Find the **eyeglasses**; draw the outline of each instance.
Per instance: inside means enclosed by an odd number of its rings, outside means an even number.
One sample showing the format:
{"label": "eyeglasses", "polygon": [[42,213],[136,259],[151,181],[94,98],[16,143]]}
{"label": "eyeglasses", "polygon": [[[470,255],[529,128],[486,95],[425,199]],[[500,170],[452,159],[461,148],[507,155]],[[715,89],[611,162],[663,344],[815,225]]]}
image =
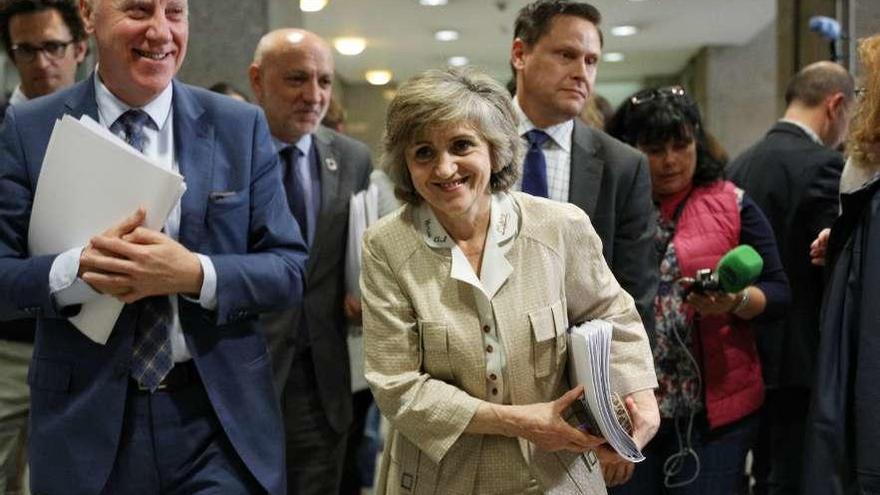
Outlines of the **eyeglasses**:
{"label": "eyeglasses", "polygon": [[687,96],[685,90],[680,86],[676,85],[643,91],[631,97],[630,101],[635,106],[643,104],[656,99],[667,98],[679,98]]}
{"label": "eyeglasses", "polygon": [[27,43],[21,44],[16,44],[12,45],[11,50],[14,58],[19,61],[26,62],[31,62],[35,60],[38,53],[42,52],[50,59],[56,60],[62,58],[65,54],[66,49],[70,44],[74,43],[74,39],[67,41],[48,41],[36,46]]}

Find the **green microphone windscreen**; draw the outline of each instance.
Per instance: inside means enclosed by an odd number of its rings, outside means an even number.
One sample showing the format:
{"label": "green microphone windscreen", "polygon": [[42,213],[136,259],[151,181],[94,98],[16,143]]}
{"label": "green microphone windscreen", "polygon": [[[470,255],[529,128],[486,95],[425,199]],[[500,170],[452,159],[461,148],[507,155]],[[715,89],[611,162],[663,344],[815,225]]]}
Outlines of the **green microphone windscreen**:
{"label": "green microphone windscreen", "polygon": [[726,253],[719,261],[716,270],[721,288],[728,293],[737,293],[753,283],[761,273],[763,266],[763,260],[759,253],[749,245],[740,245]]}

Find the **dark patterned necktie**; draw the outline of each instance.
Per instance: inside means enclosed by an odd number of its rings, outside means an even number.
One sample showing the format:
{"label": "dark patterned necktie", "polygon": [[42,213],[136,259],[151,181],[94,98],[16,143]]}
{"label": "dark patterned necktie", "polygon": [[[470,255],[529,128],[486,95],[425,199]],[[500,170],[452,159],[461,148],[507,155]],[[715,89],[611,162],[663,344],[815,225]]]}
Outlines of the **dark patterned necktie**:
{"label": "dark patterned necktie", "polygon": [[299,225],[303,239],[309,242],[309,225],[307,200],[306,193],[304,188],[309,186],[305,182],[305,178],[302,169],[303,165],[301,162],[304,155],[300,149],[295,146],[289,146],[284,148],[280,151],[280,155],[285,166],[284,175],[284,185],[291,213],[293,214]]}
{"label": "dark patterned necktie", "polygon": [[525,158],[524,165],[522,185],[522,191],[537,196],[547,198],[548,194],[547,166],[545,156],[542,149],[542,145],[550,138],[544,131],[534,129],[526,133],[526,137],[529,143],[529,147]]}
{"label": "dark patterned necktie", "polygon": [[[154,392],[173,366],[170,338],[171,312],[170,302],[168,296],[152,296],[136,302],[137,316],[132,354],[130,374],[141,386]],[[144,111],[132,109],[121,115],[116,122],[123,132],[128,143],[142,153],[146,142],[144,127],[151,119]]]}

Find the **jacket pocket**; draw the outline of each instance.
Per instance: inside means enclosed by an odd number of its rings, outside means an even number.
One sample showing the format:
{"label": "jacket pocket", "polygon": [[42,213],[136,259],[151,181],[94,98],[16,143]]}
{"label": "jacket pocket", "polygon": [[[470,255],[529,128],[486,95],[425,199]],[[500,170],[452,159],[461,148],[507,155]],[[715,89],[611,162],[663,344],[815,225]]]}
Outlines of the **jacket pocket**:
{"label": "jacket pocket", "polygon": [[528,313],[533,335],[533,349],[535,376],[539,378],[547,377],[556,371],[560,364],[564,363],[565,355],[567,350],[566,335],[566,315],[561,301],[557,301],[551,305]]}
{"label": "jacket pocket", "polygon": [[68,399],[71,382],[71,365],[67,363],[39,358],[35,358],[32,362],[28,374],[28,382],[31,386],[31,410],[39,412],[48,409],[56,409],[62,407]]}
{"label": "jacket pocket", "polygon": [[387,484],[388,493],[411,495],[435,495],[437,488],[437,477],[439,466],[435,464],[415,445],[398,432],[394,432],[392,443],[389,448],[390,462]]}
{"label": "jacket pocket", "polygon": [[422,360],[422,370],[435,378],[446,381],[451,381],[453,377],[451,362],[449,355],[448,340],[448,325],[444,322],[419,320],[418,324],[421,342]]}

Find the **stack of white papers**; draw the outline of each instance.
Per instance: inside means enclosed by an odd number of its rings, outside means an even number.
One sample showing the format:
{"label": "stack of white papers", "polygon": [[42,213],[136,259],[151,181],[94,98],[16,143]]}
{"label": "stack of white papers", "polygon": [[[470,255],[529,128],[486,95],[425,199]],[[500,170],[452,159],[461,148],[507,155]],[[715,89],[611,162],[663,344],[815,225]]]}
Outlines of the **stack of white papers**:
{"label": "stack of white papers", "polygon": [[569,367],[572,386],[583,385],[585,397],[583,404],[596,428],[620,456],[632,462],[641,462],[644,457],[635,442],[618,420],[613,400],[609,373],[611,341],[613,328],[609,321],[593,320],[569,329]]}
{"label": "stack of white papers", "polygon": [[[130,216],[141,206],[146,210],[145,227],[158,231],[185,190],[182,176],[153,162],[87,115],[78,120],[66,114],[55,126],[47,148],[34,198],[29,229],[29,251],[33,256],[57,254],[73,248],[86,246],[90,239]],[[84,303],[79,314],[69,319],[78,329],[95,342],[105,344],[124,305],[114,297],[101,295]]]}

